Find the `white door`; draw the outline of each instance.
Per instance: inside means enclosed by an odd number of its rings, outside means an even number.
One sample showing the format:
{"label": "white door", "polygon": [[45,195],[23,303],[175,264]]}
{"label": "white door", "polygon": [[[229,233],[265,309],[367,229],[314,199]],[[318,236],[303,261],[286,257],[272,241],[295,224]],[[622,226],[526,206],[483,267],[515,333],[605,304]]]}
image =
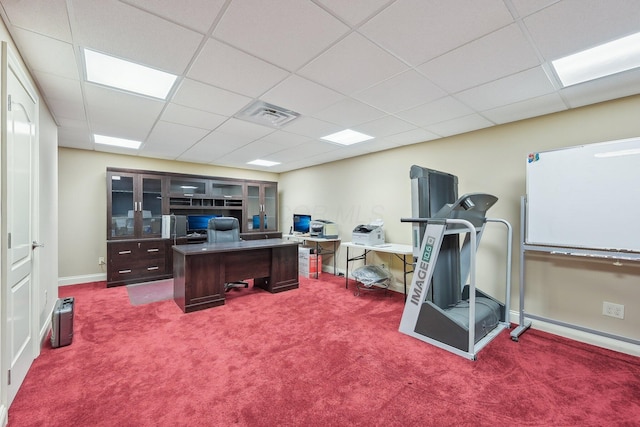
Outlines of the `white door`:
{"label": "white door", "polygon": [[2,294],[3,304],[2,309],[5,335],[2,337],[3,357],[3,369],[8,369],[6,378],[8,383],[6,398],[9,407],[25,377],[35,355],[34,339],[34,293],[33,254],[34,245],[32,227],[36,210],[33,205],[34,177],[34,154],[36,147],[36,99],[20,69],[7,51],[7,45],[3,44],[2,54],[3,74],[6,78],[2,88],[2,101],[6,107],[6,118],[2,124],[6,129],[6,136],[2,142],[2,220],[2,262],[3,276]]}

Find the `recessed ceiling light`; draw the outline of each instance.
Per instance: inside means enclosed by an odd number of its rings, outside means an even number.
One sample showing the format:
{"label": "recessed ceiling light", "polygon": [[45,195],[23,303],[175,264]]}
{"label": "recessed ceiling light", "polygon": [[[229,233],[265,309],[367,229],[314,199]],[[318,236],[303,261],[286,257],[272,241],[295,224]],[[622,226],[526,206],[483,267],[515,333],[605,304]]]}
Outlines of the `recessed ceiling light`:
{"label": "recessed ceiling light", "polygon": [[95,143],[105,145],[134,149],[138,149],[141,145],[141,141],[138,141],[112,137],[102,135],[94,134],[94,139]]}
{"label": "recessed ceiling light", "polygon": [[375,138],[374,137],[355,131],[348,129],[341,131],[321,138],[321,139],[337,143],[344,145],[349,145],[361,142],[368,140]]}
{"label": "recessed ceiling light", "polygon": [[256,160],[248,162],[247,164],[269,167],[280,164],[279,162],[270,161],[266,160],[256,159]]}
{"label": "recessed ceiling light", "polygon": [[640,67],[640,33],[637,33],[552,61],[553,66],[564,87],[607,76],[635,68]]}
{"label": "recessed ceiling light", "polygon": [[84,49],[85,68],[87,81],[128,91],[161,99],[165,99],[176,81],[177,76],[141,65],[96,52],[88,49]]}

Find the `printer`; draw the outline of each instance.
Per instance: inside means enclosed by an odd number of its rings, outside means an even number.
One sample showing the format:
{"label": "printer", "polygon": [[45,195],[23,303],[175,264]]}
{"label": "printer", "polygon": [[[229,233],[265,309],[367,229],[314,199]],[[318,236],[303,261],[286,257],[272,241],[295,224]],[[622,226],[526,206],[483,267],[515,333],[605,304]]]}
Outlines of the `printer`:
{"label": "printer", "polygon": [[352,233],[352,243],[368,246],[377,246],[385,243],[385,238],[383,224],[379,222],[375,223],[362,224],[355,227]]}
{"label": "printer", "polygon": [[331,239],[338,239],[338,225],[330,221],[318,219],[319,220],[312,220],[310,223],[310,236]]}

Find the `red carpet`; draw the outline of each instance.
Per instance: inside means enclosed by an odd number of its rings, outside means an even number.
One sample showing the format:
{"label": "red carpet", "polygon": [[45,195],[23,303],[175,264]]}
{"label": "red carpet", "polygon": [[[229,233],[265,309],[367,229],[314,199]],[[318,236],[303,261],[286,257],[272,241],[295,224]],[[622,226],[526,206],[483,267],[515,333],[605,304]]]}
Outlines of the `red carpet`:
{"label": "red carpet", "polygon": [[45,347],[32,368],[9,411],[9,426],[406,426],[429,425],[622,426],[640,425],[640,359],[530,330],[515,344],[506,331],[480,352],[477,361],[469,361],[397,332],[403,306],[402,297],[368,294],[358,297],[344,287],[344,279],[322,274],[322,280],[302,279],[300,289],[274,294],[252,288],[229,292],[227,305],[184,315],[172,300],[137,306],[130,305],[125,287],[108,288],[102,283],[62,287],[59,295],[75,297],[75,335],[72,345],[56,349]]}

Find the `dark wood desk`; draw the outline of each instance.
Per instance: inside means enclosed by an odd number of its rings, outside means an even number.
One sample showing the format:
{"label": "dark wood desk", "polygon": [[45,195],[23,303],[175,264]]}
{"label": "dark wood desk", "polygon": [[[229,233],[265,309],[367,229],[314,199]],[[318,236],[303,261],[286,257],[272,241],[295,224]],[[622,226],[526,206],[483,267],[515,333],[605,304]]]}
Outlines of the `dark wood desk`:
{"label": "dark wood desk", "polygon": [[298,243],[280,239],[266,239],[213,244],[205,243],[173,246],[174,300],[185,313],[225,304],[224,283],[254,278],[254,285],[273,293],[298,288]]}

